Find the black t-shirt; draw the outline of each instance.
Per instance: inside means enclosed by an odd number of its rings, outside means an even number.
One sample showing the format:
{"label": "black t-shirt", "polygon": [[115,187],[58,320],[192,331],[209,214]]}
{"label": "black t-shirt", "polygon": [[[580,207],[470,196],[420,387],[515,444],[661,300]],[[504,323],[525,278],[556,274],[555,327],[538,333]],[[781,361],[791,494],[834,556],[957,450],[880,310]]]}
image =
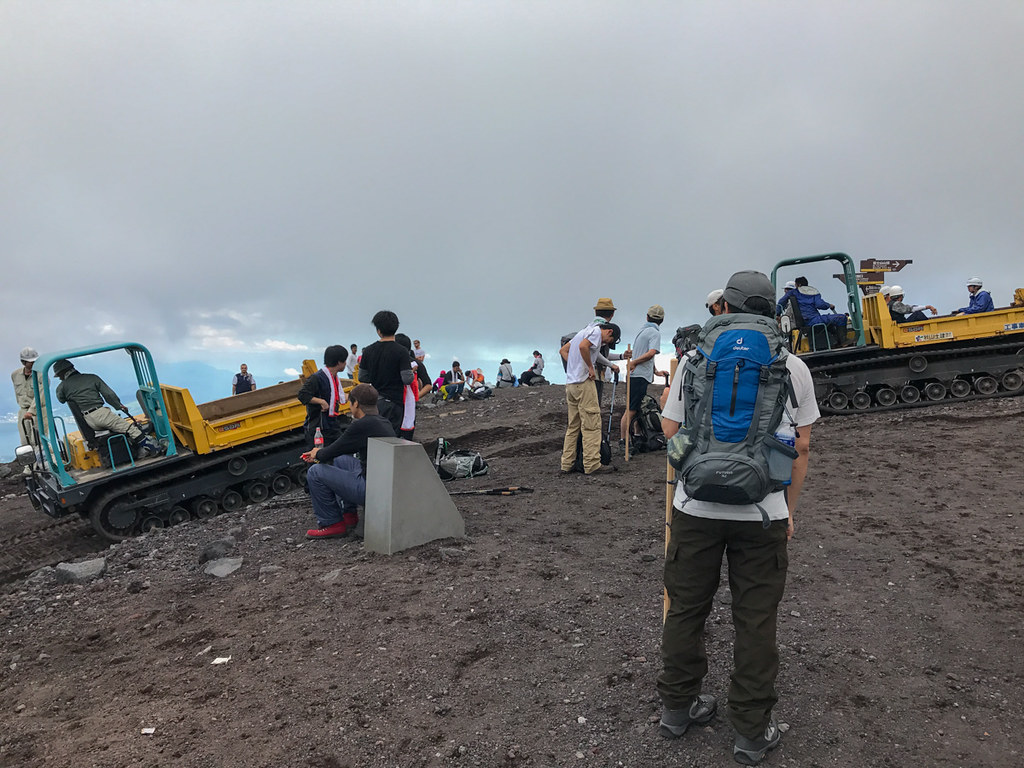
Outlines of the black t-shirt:
{"label": "black t-shirt", "polygon": [[421,389],[425,386],[430,387],[432,382],[427,372],[423,361],[418,361],[418,365],[416,373],[417,379],[419,383],[417,389]]}
{"label": "black t-shirt", "polygon": [[403,395],[404,384],[402,378],[402,371],[411,371],[410,354],[406,348],[394,341],[378,341],[364,348],[360,362],[359,377],[360,383],[370,383],[379,394],[396,404],[402,405],[404,400]]}
{"label": "black t-shirt", "polygon": [[336,441],[323,447],[317,454],[318,463],[330,464],[336,457],[348,454],[357,454],[365,472],[367,457],[367,442],[370,437],[395,437],[395,432],[390,422],[379,414],[373,414],[354,421]]}

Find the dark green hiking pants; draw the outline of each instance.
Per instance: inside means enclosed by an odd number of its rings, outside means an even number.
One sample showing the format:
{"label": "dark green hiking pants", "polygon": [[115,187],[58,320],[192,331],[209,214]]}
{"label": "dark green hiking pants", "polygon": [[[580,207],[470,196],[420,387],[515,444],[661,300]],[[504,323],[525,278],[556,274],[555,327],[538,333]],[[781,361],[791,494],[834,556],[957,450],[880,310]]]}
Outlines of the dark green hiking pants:
{"label": "dark green hiking pants", "polygon": [[746,737],[762,735],[778,697],[774,685],[780,663],[776,645],[777,609],[784,592],[788,560],[787,555],[786,520],[775,521],[765,530],[760,522],[732,522],[695,517],[675,511],[663,578],[671,602],[664,625],[662,649],[663,670],[658,679],[658,691],[666,708],[685,708],[700,691],[708,668],[704,640],[705,623],[718,587],[723,553],[727,556],[735,637],[733,670],[728,697],[728,716],[735,730]]}

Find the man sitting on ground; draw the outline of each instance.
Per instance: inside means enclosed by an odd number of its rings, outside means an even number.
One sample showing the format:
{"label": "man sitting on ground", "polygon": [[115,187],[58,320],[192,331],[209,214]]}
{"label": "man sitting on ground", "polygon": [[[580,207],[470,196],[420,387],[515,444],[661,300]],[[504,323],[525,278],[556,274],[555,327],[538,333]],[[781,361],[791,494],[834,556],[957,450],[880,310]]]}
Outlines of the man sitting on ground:
{"label": "man sitting on ground", "polygon": [[73,404],[80,412],[87,426],[96,431],[104,430],[126,435],[133,445],[141,449],[150,457],[162,453],[158,443],[147,438],[133,421],[125,421],[104,405],[104,401],[117,410],[129,414],[127,407],[123,405],[115,392],[98,375],[78,372],[69,360],[60,359],[53,364],[53,373],[62,380],[55,390],[58,402]]}
{"label": "man sitting on ground", "polygon": [[901,286],[895,285],[890,287],[888,307],[892,319],[898,323],[921,322],[928,319],[923,310],[928,310],[934,315],[938,314],[937,309],[931,305],[910,305],[903,303],[904,293]]}
{"label": "man sitting on ground", "polygon": [[451,370],[444,374],[444,383],[440,390],[443,400],[457,400],[462,398],[466,380],[459,361],[453,361]]}
{"label": "man sitting on ground", "polygon": [[367,384],[359,384],[349,392],[350,412],[354,421],[337,441],[321,448],[315,448],[301,457],[311,465],[307,475],[309,491],[318,528],[307,530],[307,538],[328,538],[344,536],[355,528],[358,523],[357,507],[365,505],[367,446],[370,437],[395,437],[395,432],[390,422],[377,412],[378,396],[376,389]]}

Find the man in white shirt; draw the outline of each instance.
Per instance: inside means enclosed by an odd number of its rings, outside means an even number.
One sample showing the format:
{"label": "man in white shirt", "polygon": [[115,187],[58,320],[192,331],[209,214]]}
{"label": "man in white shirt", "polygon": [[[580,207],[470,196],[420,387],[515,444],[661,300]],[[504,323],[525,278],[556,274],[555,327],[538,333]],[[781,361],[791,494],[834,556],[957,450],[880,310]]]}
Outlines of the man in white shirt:
{"label": "man in white shirt", "polygon": [[568,422],[561,461],[561,472],[566,473],[571,471],[576,455],[577,437],[582,434],[584,474],[590,475],[613,470],[612,465],[602,465],[600,461],[601,427],[601,417],[596,385],[595,359],[602,344],[615,344],[621,334],[617,325],[610,323],[599,324],[586,326],[561,348],[560,353],[566,364],[566,398],[568,409]]}
{"label": "man in white shirt", "polygon": [[[780,662],[776,645],[777,608],[783,596],[788,562],[787,543],[793,534],[795,513],[808,467],[811,425],[819,416],[812,379],[806,364],[794,355],[787,355],[786,362],[797,405],[789,412],[797,429],[795,448],[798,454],[787,490],[770,493],[760,504],[769,519],[764,520],[758,505],[732,505],[688,499],[682,481],[676,486],[669,544],[663,576],[670,603],[663,629],[663,670],[656,683],[664,705],[660,731],[671,738],[681,736],[691,724],[709,722],[717,705],[713,696],[701,693],[702,680],[708,669],[703,640],[704,628],[718,585],[723,553],[727,553],[735,633],[734,667],[728,698],[728,716],[736,732],[734,759],[755,766],[782,737],[771,711],[778,700],[774,684]],[[764,274],[746,270],[732,275],[723,297],[725,314],[744,313],[775,317],[774,287]],[[666,438],[674,436],[685,419],[685,401],[681,389],[684,367],[679,365],[667,399],[662,423]]]}

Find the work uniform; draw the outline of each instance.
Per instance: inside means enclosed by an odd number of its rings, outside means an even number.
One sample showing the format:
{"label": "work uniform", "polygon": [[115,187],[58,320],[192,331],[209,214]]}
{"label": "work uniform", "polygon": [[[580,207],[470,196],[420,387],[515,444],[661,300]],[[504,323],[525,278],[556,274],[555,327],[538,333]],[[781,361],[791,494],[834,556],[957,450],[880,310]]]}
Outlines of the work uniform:
{"label": "work uniform", "polygon": [[127,435],[133,443],[144,441],[144,435],[133,422],[125,420],[104,406],[104,401],[119,411],[125,409],[116,393],[97,375],[73,371],[57,386],[56,395],[59,402],[64,403],[71,401],[77,405],[89,427],[97,431],[104,430]]}
{"label": "work uniform", "polygon": [[[776,645],[777,609],[783,596],[788,564],[787,546],[788,506],[783,490],[771,493],[760,503],[771,522],[766,530],[757,505],[731,505],[688,499],[682,483],[676,485],[669,546],[666,555],[664,581],[670,602],[663,630],[662,652],[663,670],[656,683],[664,705],[670,709],[685,709],[699,693],[708,668],[703,637],[705,626],[718,587],[723,554],[727,557],[735,634],[734,665],[728,697],[728,716],[737,732],[751,738],[763,733],[778,697],[774,686],[780,661]],[[794,355],[787,356],[787,365],[798,406],[790,413],[797,428],[809,426],[819,417],[812,378],[806,364]],[[685,424],[685,397],[680,397],[684,366],[678,366],[663,413],[664,418]]]}
{"label": "work uniform", "polygon": [[31,430],[27,430],[24,424],[25,417],[29,410],[34,409],[35,401],[31,374],[26,377],[23,367],[19,367],[11,375],[17,403],[19,409],[18,416],[18,427],[22,445],[34,444],[34,434]]}
{"label": "work uniform", "polygon": [[252,391],[256,388],[254,377],[248,373],[243,374],[240,372],[233,376],[233,393],[237,395]]}
{"label": "work uniform", "polygon": [[970,297],[970,301],[968,306],[960,308],[955,312],[959,313],[972,314],[994,311],[994,304],[989,292],[984,290],[979,290]]}

